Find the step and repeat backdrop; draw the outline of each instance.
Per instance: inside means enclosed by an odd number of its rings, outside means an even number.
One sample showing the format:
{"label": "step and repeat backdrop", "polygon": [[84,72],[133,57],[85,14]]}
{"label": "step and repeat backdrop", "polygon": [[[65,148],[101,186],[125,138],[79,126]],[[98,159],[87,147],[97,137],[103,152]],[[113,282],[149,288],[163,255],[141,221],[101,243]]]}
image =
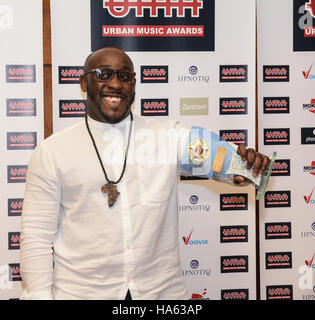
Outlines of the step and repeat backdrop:
{"label": "step and repeat backdrop", "polygon": [[0,299],[9,299],[19,298],[22,292],[19,262],[20,218],[22,211],[25,182],[27,167],[32,151],[43,138],[43,64],[42,31],[42,0],[21,1],[15,0],[0,0],[0,7],[0,135],[0,188],[1,192],[0,203]]}
{"label": "step and repeat backdrop", "polygon": [[[55,0],[51,2],[52,26],[52,50],[54,131],[58,131],[84,116],[86,106],[85,97],[79,89],[79,77],[86,57],[90,52],[106,46],[117,46],[127,51],[134,63],[137,76],[136,97],[133,112],[144,117],[150,117],[162,121],[167,118],[179,119],[183,125],[196,125],[211,129],[227,140],[236,143],[244,142],[249,146],[255,147],[255,1],[250,0],[204,1],[149,1]],[[238,187],[202,180],[185,180],[181,178],[178,183],[179,204],[178,208],[179,222],[178,238],[181,254],[183,276],[186,280],[190,299],[256,299],[255,192],[254,187]]]}
{"label": "step and repeat backdrop", "polygon": [[[123,0],[55,0],[50,2],[52,23],[53,131],[57,132],[83,118],[86,111],[86,96],[80,91],[79,82],[86,56],[93,51],[108,45],[118,46],[126,51],[134,62],[137,77],[136,98],[133,108],[135,114],[160,120],[175,118],[185,125],[195,125],[207,128],[219,134],[222,138],[237,144],[243,142],[255,148],[256,61],[258,66],[258,150],[268,155],[277,150],[278,156],[266,197],[259,202],[259,242],[260,252],[256,252],[256,212],[255,191],[253,187],[237,187],[208,180],[193,180],[182,177],[178,180],[178,208],[179,224],[178,239],[180,247],[183,275],[186,280],[190,299],[244,300],[256,298],[258,279],[262,299],[314,299],[315,237],[314,209],[315,201],[315,154],[313,145],[315,141],[315,98],[314,94],[315,74],[315,17],[315,1],[291,0],[257,0],[236,0],[217,1],[213,0]],[[0,299],[16,299],[21,295],[23,283],[19,273],[19,236],[27,165],[32,151],[43,138],[42,0],[0,0],[0,40],[7,45],[0,47],[0,121],[1,174],[0,185],[2,193],[0,200]],[[257,25],[258,62],[256,60],[256,21]],[[255,262],[258,254],[260,265]]]}
{"label": "step and repeat backdrop", "polygon": [[258,5],[258,82],[259,88],[258,99],[259,151],[270,155],[274,149],[278,152],[278,158],[274,165],[273,176],[264,201],[260,201],[260,263],[261,299],[292,299],[315,300],[314,275],[315,259],[315,115],[315,1],[291,0],[259,0]]}

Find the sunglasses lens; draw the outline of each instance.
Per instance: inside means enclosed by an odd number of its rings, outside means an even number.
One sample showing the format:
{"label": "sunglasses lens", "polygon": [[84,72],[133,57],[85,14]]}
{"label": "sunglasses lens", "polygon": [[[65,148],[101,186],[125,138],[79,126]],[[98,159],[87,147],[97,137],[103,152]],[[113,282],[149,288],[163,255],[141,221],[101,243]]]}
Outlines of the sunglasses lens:
{"label": "sunglasses lens", "polygon": [[134,73],[126,72],[118,72],[118,76],[120,81],[125,82],[132,82],[134,77],[133,74]]}
{"label": "sunglasses lens", "polygon": [[115,73],[117,73],[118,79],[122,82],[129,83],[133,81],[134,79],[134,73],[133,73],[126,71],[118,71],[107,69],[103,69],[98,71],[97,74],[100,80],[107,82],[111,81],[114,77]]}
{"label": "sunglasses lens", "polygon": [[104,81],[109,81],[113,79],[115,72],[113,70],[103,69],[98,73],[99,78]]}

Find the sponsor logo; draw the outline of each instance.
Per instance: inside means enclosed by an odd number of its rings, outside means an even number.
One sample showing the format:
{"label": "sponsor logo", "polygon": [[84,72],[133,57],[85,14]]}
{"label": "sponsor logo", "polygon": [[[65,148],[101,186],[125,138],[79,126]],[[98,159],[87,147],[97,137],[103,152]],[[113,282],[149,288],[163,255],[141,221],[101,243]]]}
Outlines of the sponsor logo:
{"label": "sponsor logo", "polygon": [[264,129],[264,145],[289,145],[290,143],[290,129],[288,128],[275,128],[277,129],[271,128],[267,128],[269,129]]}
{"label": "sponsor logo", "polygon": [[270,208],[287,207],[291,207],[291,191],[267,191],[265,195],[264,202],[265,208]]}
{"label": "sponsor logo", "polygon": [[169,114],[169,103],[168,99],[141,99],[141,115],[144,116],[168,116]]}
{"label": "sponsor logo", "polygon": [[246,65],[220,65],[220,82],[247,82],[248,80],[248,66]]}
{"label": "sponsor logo", "polygon": [[225,140],[225,141],[234,143],[235,144],[239,144],[244,143],[247,147],[248,139],[248,130],[244,129],[239,129],[241,130],[235,129],[231,130],[220,130],[219,134],[221,138],[221,140]]}
{"label": "sponsor logo", "polygon": [[26,181],[27,169],[27,165],[8,165],[7,168],[7,182],[10,183],[25,183]]}
{"label": "sponsor logo", "polygon": [[246,225],[235,225],[231,226],[220,226],[220,241],[221,243],[240,242],[248,242],[248,226]]}
{"label": "sponsor logo", "polygon": [[266,262],[266,269],[288,269],[292,268],[292,252],[270,252],[265,254]]}
{"label": "sponsor logo", "polygon": [[36,116],[36,99],[20,99],[17,98],[13,99],[6,99],[6,109],[7,113],[5,114],[9,117],[24,116]]}
{"label": "sponsor logo", "polygon": [[59,66],[58,68],[59,80],[59,84],[79,84],[80,82],[80,76],[85,74],[84,73],[83,66]]}
{"label": "sponsor logo", "polygon": [[231,97],[233,98],[220,98],[220,115],[233,115],[248,114],[248,98],[244,97],[236,98]]}
{"label": "sponsor logo", "polygon": [[310,103],[307,104],[303,104],[303,110],[306,110],[310,112],[315,114],[315,99],[311,99]]}
{"label": "sponsor logo", "polygon": [[314,80],[315,78],[315,74],[311,74],[312,69],[313,67],[313,63],[307,70],[303,71],[302,72],[304,79],[309,80]]}
{"label": "sponsor logo", "polygon": [[289,66],[287,65],[264,65],[263,68],[263,81],[266,82],[289,82]]}
{"label": "sponsor logo", "polygon": [[37,144],[37,133],[35,132],[7,132],[7,149],[10,150],[22,150],[35,149],[35,148]]}
{"label": "sponsor logo", "polygon": [[249,289],[223,289],[225,290],[221,290],[221,300],[249,300]]}
{"label": "sponsor logo", "polygon": [[271,239],[291,239],[291,222],[276,222],[274,223],[265,223],[265,238],[266,240]]}
{"label": "sponsor logo", "polygon": [[273,163],[271,176],[290,176],[290,159],[278,159]]}
{"label": "sponsor logo", "polygon": [[8,235],[8,250],[15,250],[20,249],[20,232],[9,232]]}
{"label": "sponsor logo", "polygon": [[196,239],[192,240],[191,237],[193,232],[193,228],[188,236],[183,236],[182,239],[184,243],[185,246],[189,246],[204,245],[208,245],[208,240],[194,240]]}
{"label": "sponsor logo", "polygon": [[307,3],[306,0],[294,0],[293,26],[294,30],[293,49],[295,51],[315,51],[315,44],[314,40],[315,34],[315,28],[314,5],[314,0],[309,0]]}
{"label": "sponsor logo", "polygon": [[35,83],[36,81],[36,66],[34,65],[6,65],[6,82],[9,83]]}
{"label": "sponsor logo", "polygon": [[199,261],[195,259],[190,262],[190,268],[188,269],[183,270],[182,273],[184,277],[189,276],[205,276],[203,275],[210,276],[211,274],[211,269],[207,269],[199,268],[200,266]]}
{"label": "sponsor logo", "polygon": [[230,194],[220,194],[220,211],[227,211],[244,210],[248,210],[248,194],[246,193],[234,193]]}
{"label": "sponsor logo", "polygon": [[264,114],[285,114],[290,112],[290,98],[288,97],[265,97],[264,96],[263,101]]}
{"label": "sponsor logo", "polygon": [[315,237],[315,223],[314,221],[311,225],[311,230],[313,231],[302,231],[301,234],[301,238],[304,239],[314,239]]}
{"label": "sponsor logo", "polygon": [[194,195],[191,195],[189,199],[189,204],[187,205],[180,205],[178,206],[179,210],[179,212],[188,213],[209,213],[210,211],[210,204],[208,203],[199,203],[198,204],[199,200],[198,196]]}
{"label": "sponsor logo", "polygon": [[198,74],[199,72],[198,67],[196,66],[190,66],[188,70],[189,71],[189,75],[180,75],[178,76],[178,80],[179,82],[196,83],[200,84],[201,83],[209,83],[210,79],[210,76],[208,75],[202,75]]}
{"label": "sponsor logo", "polygon": [[74,117],[84,117],[86,113],[87,108],[87,104],[86,100],[59,100],[59,117],[61,118]]}
{"label": "sponsor logo", "polygon": [[196,290],[193,294],[192,292],[191,299],[189,300],[211,300],[207,297],[206,296],[207,292],[207,288],[205,288],[205,289],[197,291]]}
{"label": "sponsor logo", "polygon": [[267,286],[266,289],[266,299],[269,300],[293,300],[293,286],[291,285],[276,285],[272,286]]}
{"label": "sponsor logo", "polygon": [[168,83],[168,66],[141,66],[141,83]]}
{"label": "sponsor logo", "polygon": [[314,254],[311,259],[307,260],[305,260],[305,263],[308,268],[310,268],[315,269],[315,264],[314,262],[315,254]]}
{"label": "sponsor logo", "polygon": [[312,160],[311,165],[305,166],[303,166],[303,171],[306,173],[308,173],[315,176],[315,161],[313,161]]}
{"label": "sponsor logo", "polygon": [[314,191],[315,188],[313,188],[310,194],[305,196],[304,197],[305,202],[307,205],[311,205],[315,204],[315,200],[313,199],[312,198]]}
{"label": "sponsor logo", "polygon": [[20,265],[19,263],[15,263],[13,264],[9,264],[9,281],[22,281],[21,275],[20,272]]}
{"label": "sponsor logo", "polygon": [[[175,1],[171,0],[110,0],[94,1],[90,0],[91,16],[91,42],[92,52],[105,46],[117,46],[126,51],[214,51],[214,31],[215,25],[214,4],[215,0],[179,0]],[[136,38],[138,41],[130,41],[130,38]],[[175,37],[177,41],[173,41]]]}
{"label": "sponsor logo", "polygon": [[204,115],[208,115],[209,111],[209,99],[207,98],[181,98],[180,101],[180,115],[182,116],[186,116],[186,115],[191,116],[198,115],[196,116]]}
{"label": "sponsor logo", "polygon": [[244,255],[240,255],[242,256],[222,256],[220,257],[221,261],[221,273],[231,273],[244,272],[248,272],[248,256]]}
{"label": "sponsor logo", "polygon": [[315,127],[311,127],[313,128],[301,128],[301,144],[315,144]]}
{"label": "sponsor logo", "polygon": [[20,216],[22,215],[23,203],[24,198],[14,198],[12,199],[8,199],[8,216]]}

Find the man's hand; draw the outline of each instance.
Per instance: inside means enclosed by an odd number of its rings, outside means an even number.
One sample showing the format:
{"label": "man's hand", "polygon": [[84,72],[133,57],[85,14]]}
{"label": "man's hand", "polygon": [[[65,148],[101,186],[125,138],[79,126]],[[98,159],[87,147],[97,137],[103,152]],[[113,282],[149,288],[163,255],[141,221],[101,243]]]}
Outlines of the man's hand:
{"label": "man's hand", "polygon": [[[245,144],[240,144],[238,147],[237,151],[241,157],[242,161],[246,162],[246,165],[247,169],[251,169],[253,166],[253,175],[255,178],[258,174],[262,174],[269,168],[270,162],[270,158],[265,155],[261,154],[250,148],[246,148]],[[234,179],[234,184],[238,184],[249,181],[244,177],[242,176],[236,176]]]}

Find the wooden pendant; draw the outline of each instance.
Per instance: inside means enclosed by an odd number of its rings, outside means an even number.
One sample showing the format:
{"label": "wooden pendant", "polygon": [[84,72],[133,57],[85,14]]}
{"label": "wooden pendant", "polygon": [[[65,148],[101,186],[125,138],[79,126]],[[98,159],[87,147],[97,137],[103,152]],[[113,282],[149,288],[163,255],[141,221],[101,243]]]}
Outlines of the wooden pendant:
{"label": "wooden pendant", "polygon": [[108,203],[109,207],[112,207],[115,203],[117,199],[120,194],[117,189],[116,185],[109,183],[105,184],[104,184],[101,189],[102,192],[107,194],[108,196]]}

